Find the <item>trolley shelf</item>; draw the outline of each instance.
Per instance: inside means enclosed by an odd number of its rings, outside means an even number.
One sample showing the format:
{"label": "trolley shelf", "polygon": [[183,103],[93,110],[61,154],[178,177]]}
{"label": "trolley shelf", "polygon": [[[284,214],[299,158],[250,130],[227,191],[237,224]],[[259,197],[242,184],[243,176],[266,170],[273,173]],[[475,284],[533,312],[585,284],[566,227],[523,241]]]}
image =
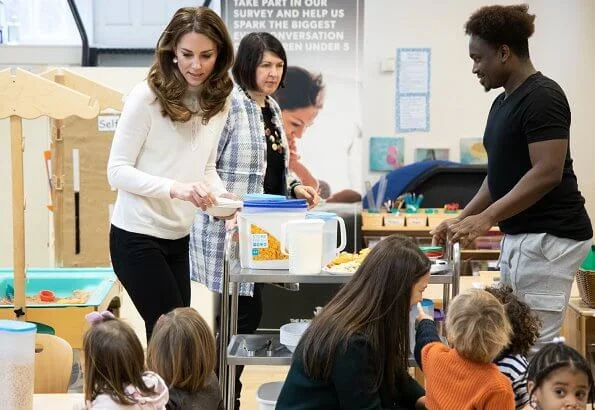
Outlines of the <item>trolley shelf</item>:
{"label": "trolley shelf", "polygon": [[[279,334],[238,334],[231,337],[227,353],[227,365],[275,365],[288,366],[291,364],[292,354],[286,347],[279,342]],[[408,360],[410,368],[416,366],[415,359],[411,355]],[[269,343],[271,348],[267,349]],[[271,349],[271,353],[266,352]],[[254,350],[254,354],[249,352]]]}
{"label": "trolley shelf", "polygon": [[[330,274],[326,272],[322,272],[318,274],[311,275],[291,274],[286,270],[265,270],[243,269],[238,273],[230,273],[230,282],[279,283],[299,283],[322,284],[345,283],[349,281],[353,275],[351,274]],[[430,284],[450,284],[453,280],[453,276],[452,271],[443,271],[430,275]]]}
{"label": "trolley shelf", "polygon": [[279,338],[279,334],[247,334],[249,335],[238,334],[231,337],[227,352],[227,363],[231,365],[290,365],[292,354],[284,345],[280,344]]}

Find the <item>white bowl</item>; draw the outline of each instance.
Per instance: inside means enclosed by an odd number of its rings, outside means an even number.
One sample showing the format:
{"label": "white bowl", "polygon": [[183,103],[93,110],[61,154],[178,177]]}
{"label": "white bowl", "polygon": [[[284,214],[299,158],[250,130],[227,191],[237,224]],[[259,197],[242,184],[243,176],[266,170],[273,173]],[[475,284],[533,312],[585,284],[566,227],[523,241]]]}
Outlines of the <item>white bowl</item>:
{"label": "white bowl", "polygon": [[433,274],[445,273],[449,270],[449,266],[447,261],[443,259],[436,259],[436,260],[432,262],[430,273]]}
{"label": "white bowl", "polygon": [[283,325],[280,329],[280,343],[284,345],[293,353],[298,344],[300,340],[302,335],[309,326],[309,322],[296,322]]}
{"label": "white bowl", "polygon": [[207,208],[205,212],[209,215],[215,217],[228,217],[234,214],[237,209],[241,208],[243,204],[242,201],[229,199],[229,198],[220,197],[216,199],[217,203],[216,205]]}
{"label": "white bowl", "polygon": [[284,383],[283,381],[278,381],[276,382],[271,382],[260,385],[257,390],[256,397],[259,404],[259,410],[275,410],[276,403]]}

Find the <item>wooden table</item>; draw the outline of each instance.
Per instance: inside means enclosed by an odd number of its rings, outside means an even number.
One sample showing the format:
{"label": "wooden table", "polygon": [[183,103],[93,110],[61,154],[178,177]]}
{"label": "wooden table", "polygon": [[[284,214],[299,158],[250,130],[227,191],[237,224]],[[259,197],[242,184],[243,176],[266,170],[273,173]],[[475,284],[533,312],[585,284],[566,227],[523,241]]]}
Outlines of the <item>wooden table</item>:
{"label": "wooden table", "polygon": [[80,409],[84,409],[84,399],[82,393],[67,393],[63,394],[34,394],[33,407],[34,410],[76,410],[80,404]]}
{"label": "wooden table", "polygon": [[566,309],[564,325],[563,324],[562,334],[565,338],[568,345],[573,347],[590,361],[589,345],[595,345],[595,309],[591,308],[580,299],[573,294]]}

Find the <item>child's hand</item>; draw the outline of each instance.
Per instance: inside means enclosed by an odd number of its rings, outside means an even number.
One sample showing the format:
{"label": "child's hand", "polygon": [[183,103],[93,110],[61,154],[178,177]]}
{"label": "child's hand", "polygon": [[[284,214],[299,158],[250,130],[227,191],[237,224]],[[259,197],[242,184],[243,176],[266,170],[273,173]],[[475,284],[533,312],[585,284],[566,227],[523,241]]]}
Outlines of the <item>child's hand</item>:
{"label": "child's hand", "polygon": [[419,323],[420,321],[425,319],[434,320],[434,317],[429,315],[424,311],[420,302],[418,302],[416,306],[417,306],[418,313],[416,317],[416,323]]}

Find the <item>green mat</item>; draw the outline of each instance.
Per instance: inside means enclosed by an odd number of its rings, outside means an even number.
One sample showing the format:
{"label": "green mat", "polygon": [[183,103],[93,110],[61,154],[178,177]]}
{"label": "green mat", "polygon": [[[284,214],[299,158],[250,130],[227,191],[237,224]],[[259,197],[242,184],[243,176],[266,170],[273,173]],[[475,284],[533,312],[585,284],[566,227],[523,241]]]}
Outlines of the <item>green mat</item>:
{"label": "green mat", "polygon": [[55,330],[51,326],[41,323],[29,321],[29,323],[34,323],[37,327],[37,333],[40,334],[44,334],[55,335]]}

